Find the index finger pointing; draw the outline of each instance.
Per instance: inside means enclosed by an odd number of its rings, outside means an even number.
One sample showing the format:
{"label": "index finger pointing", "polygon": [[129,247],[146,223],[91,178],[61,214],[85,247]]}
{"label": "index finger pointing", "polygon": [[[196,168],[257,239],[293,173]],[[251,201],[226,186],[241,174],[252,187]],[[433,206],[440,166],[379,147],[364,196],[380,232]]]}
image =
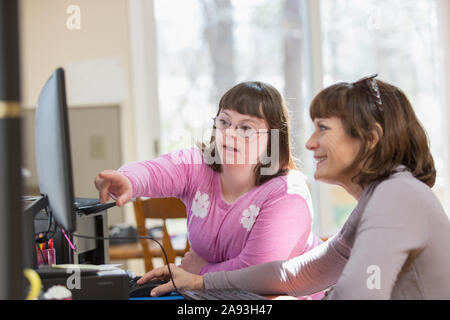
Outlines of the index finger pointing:
{"label": "index finger pointing", "polygon": [[116,171],[112,170],[104,170],[98,174],[99,177],[103,179],[112,180],[116,178]]}

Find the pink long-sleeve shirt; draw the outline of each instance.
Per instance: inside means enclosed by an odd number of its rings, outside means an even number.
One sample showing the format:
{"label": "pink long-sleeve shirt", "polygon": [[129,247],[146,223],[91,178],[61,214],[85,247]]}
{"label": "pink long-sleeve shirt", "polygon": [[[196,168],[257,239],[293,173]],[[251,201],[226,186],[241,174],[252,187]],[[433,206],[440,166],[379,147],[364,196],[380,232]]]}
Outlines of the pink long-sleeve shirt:
{"label": "pink long-sleeve shirt", "polygon": [[132,182],[133,198],[142,197],[156,198],[161,197],[177,197],[183,201],[187,209],[187,218],[188,234],[191,247],[198,255],[209,263],[202,268],[200,274],[216,271],[234,270],[271,261],[292,258],[310,250],[322,241],[312,233],[312,220],[313,214],[310,194],[304,176],[299,171],[291,170],[286,176],[276,177],[259,186],[255,187],[231,204],[224,200],[221,188],[220,174],[206,164],[200,149],[192,148],[167,154],[153,160],[127,163],[118,170]]}

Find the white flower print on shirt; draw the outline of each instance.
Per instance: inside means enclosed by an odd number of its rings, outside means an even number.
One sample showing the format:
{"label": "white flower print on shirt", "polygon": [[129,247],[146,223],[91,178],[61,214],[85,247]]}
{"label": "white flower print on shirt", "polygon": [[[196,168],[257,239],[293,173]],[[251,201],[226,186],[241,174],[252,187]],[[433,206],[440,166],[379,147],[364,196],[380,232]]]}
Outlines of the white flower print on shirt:
{"label": "white flower print on shirt", "polygon": [[258,215],[260,210],[261,209],[254,205],[249,205],[251,206],[247,209],[243,211],[243,216],[240,221],[244,228],[248,231],[250,231]]}
{"label": "white flower print on shirt", "polygon": [[192,215],[200,218],[204,218],[207,214],[208,213],[209,201],[209,195],[207,194],[203,194],[199,191],[196,192],[191,208]]}

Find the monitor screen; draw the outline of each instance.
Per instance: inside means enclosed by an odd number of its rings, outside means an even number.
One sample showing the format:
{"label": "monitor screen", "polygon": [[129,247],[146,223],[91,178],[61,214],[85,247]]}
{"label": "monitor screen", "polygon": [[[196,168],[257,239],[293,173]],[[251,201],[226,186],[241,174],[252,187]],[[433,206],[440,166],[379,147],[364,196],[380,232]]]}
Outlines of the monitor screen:
{"label": "monitor screen", "polygon": [[70,142],[69,133],[68,112],[66,99],[65,80],[64,70],[60,67],[52,75],[46,83],[40,94],[37,105],[35,121],[35,150],[37,171],[40,193],[48,196],[49,207],[56,223],[69,232],[74,232],[76,228],[75,221],[72,170]]}

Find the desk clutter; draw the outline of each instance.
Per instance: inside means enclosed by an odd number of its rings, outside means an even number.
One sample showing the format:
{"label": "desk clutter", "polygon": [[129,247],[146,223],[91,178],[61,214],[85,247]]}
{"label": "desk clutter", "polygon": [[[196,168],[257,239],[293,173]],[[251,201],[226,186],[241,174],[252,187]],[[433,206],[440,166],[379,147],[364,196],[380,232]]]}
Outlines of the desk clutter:
{"label": "desk clutter", "polygon": [[129,270],[124,270],[119,268],[120,265],[109,264],[105,265],[80,265],[69,264],[63,265],[44,266],[35,270],[40,279],[41,293],[40,291],[38,300],[140,300],[144,299],[149,300],[179,300],[183,299],[190,300],[267,300],[266,298],[252,293],[236,289],[196,290],[182,290],[171,292],[161,297],[154,298],[150,296],[151,291],[156,287],[165,283],[167,281],[159,280],[149,281],[143,284],[136,284],[140,277]]}
{"label": "desk clutter", "polygon": [[[110,300],[151,299],[150,293],[153,288],[165,283],[165,281],[159,280],[151,281],[138,286],[137,281],[141,278],[129,270],[124,270],[119,268],[120,265],[111,264],[103,265],[76,265],[69,264],[63,265],[43,266],[36,270],[40,280],[41,291],[38,300]],[[181,299],[185,298],[176,292],[170,292],[165,296],[168,300]]]}
{"label": "desk clutter", "polygon": [[[166,282],[161,280],[150,281],[138,286],[137,281],[141,278],[129,270],[123,270],[117,264],[97,265],[78,265],[68,264],[66,265],[56,265],[39,267],[36,271],[40,278],[41,282],[41,292],[39,296],[39,300],[127,300],[135,298],[141,299],[150,298],[150,293],[153,288]],[[172,292],[165,296],[171,299],[185,299],[176,292]]]}
{"label": "desk clutter", "polygon": [[42,289],[39,299],[45,300],[49,299],[54,300],[129,300],[129,281],[136,276],[129,271],[123,270],[116,265],[74,265],[69,264],[63,265],[44,266],[35,270],[41,279]]}
{"label": "desk clutter", "polygon": [[46,240],[46,238],[44,238],[43,234],[40,234],[36,242],[36,250],[37,262],[37,266],[40,267],[44,265],[52,265],[56,264],[56,251],[54,247],[54,243],[53,238]]}
{"label": "desk clutter", "polygon": [[[137,228],[127,225],[112,226],[108,231],[107,224],[106,211],[93,212],[77,211],[76,216],[77,234],[68,233],[62,228],[52,228],[51,217],[46,210],[40,210],[34,220],[34,229],[39,233],[31,232],[37,236],[33,241],[35,248],[35,267],[27,270],[36,275],[27,277],[30,284],[29,299],[52,300],[177,300],[181,299],[198,300],[230,300],[252,299],[259,300],[265,298],[247,292],[223,290],[213,292],[205,291],[193,291],[171,292],[162,297],[150,297],[152,289],[166,282],[156,280],[137,285],[138,277],[129,270],[122,270],[118,264],[110,264],[109,259],[114,247],[130,245],[141,246],[143,240],[139,240]],[[185,227],[187,222],[176,215],[174,221],[163,221],[163,225],[151,228],[145,227],[144,233],[153,238],[160,240],[169,252],[169,262],[174,262],[175,256],[182,256],[189,248]],[[82,203],[77,203],[77,207],[87,209],[98,204],[95,199],[87,199]],[[153,241],[144,240],[151,244],[148,248],[154,257],[161,250]],[[101,238],[107,236],[108,240]]]}

